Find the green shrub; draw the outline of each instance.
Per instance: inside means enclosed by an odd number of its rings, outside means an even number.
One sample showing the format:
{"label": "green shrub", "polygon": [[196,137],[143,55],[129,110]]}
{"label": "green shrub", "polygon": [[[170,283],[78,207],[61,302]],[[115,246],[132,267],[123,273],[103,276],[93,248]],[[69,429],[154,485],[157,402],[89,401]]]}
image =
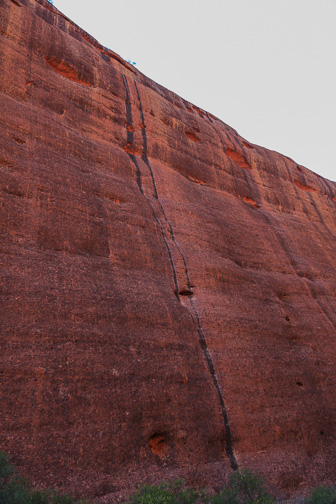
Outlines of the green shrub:
{"label": "green shrub", "polygon": [[238,504],[239,502],[237,492],[231,488],[224,488],[217,494],[213,497],[211,499],[211,504]]}
{"label": "green shrub", "polygon": [[170,484],[163,483],[158,485],[144,485],[139,488],[136,493],[129,497],[128,503],[131,504],[193,504],[200,499],[203,494],[196,491],[196,490],[185,487],[182,480],[176,480],[174,483]]}
{"label": "green shrub", "polygon": [[5,453],[0,452],[0,504],[24,504],[29,503],[29,494],[26,487],[24,480],[15,474],[15,467],[9,462],[8,457]]}
{"label": "green shrub", "polygon": [[53,490],[48,490],[40,491],[32,490],[29,482],[16,474],[15,466],[10,463],[6,454],[0,451],[0,504],[84,504],[84,501],[76,501],[70,496],[65,495]]}
{"label": "green shrub", "polygon": [[0,489],[2,489],[6,484],[11,476],[14,474],[15,470],[14,466],[10,464],[8,458],[7,454],[0,452]]}
{"label": "green shrub", "polygon": [[336,491],[334,488],[325,486],[320,486],[318,487],[313,489],[308,497],[305,501],[306,504],[336,504]]}
{"label": "green shrub", "polygon": [[261,477],[258,476],[248,469],[243,468],[240,470],[236,471],[231,474],[228,487],[223,489],[220,493],[214,496],[211,500],[212,504],[271,504],[275,503],[275,499],[266,491],[264,482]]}

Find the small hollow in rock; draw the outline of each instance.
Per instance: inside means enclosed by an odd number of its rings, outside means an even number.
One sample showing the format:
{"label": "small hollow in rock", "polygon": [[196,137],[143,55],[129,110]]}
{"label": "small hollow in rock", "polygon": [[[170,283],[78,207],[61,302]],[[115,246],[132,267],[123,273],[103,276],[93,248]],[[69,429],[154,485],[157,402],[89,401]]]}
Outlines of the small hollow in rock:
{"label": "small hollow in rock", "polygon": [[225,154],[242,168],[245,169],[252,169],[250,165],[247,162],[243,154],[230,148],[228,148],[225,150]]}
{"label": "small hollow in rock", "polygon": [[317,192],[317,189],[299,181],[300,180],[295,179],[294,181],[293,179],[293,183],[298,187],[304,191],[309,192]]}
{"label": "small hollow in rock", "polygon": [[149,446],[153,454],[157,455],[161,457],[167,452],[168,446],[167,436],[163,433],[155,433],[150,437],[149,442]]}
{"label": "small hollow in rock", "polygon": [[200,139],[193,133],[189,131],[185,131],[186,136],[192,141],[197,143],[200,142]]}
{"label": "small hollow in rock", "polygon": [[254,149],[254,147],[249,143],[245,141],[242,141],[243,146],[249,149]]}
{"label": "small hollow in rock", "polygon": [[180,291],[179,292],[179,296],[185,296],[189,297],[193,296],[193,294],[192,290],[188,289],[184,289]]}

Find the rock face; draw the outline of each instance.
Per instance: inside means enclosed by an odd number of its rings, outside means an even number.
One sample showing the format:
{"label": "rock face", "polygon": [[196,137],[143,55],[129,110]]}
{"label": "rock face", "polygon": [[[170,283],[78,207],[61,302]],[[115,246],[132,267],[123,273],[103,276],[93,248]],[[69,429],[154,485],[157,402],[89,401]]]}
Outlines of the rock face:
{"label": "rock face", "polygon": [[1,236],[1,449],[9,452],[22,472],[39,484],[53,485],[90,496],[110,498],[133,490],[140,483],[182,476],[191,485],[220,486],[231,470],[245,465],[262,473],[268,481],[285,491],[301,489],[333,478],[336,467],[335,427],[336,423],[336,279],[336,184],[322,178],[284,156],[252,144],[216,118],[151,81],[111,51],[103,47],[44,0],[0,0],[0,112]]}

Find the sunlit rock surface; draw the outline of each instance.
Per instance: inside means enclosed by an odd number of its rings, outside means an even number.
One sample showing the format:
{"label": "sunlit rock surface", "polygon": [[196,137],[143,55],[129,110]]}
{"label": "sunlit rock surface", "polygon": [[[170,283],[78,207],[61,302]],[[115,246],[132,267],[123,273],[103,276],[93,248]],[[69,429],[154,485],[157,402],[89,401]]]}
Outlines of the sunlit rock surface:
{"label": "sunlit rock surface", "polygon": [[0,0],[0,90],[1,258],[1,351],[0,448],[10,453],[22,472],[39,484],[57,486],[106,501],[131,492],[140,483],[183,477],[189,484],[218,488],[233,468],[247,466],[262,473],[268,481],[285,492],[332,480],[336,467],[335,427],[336,279],[336,184],[322,178],[284,156],[249,143],[223,122],[150,80],[111,51],[103,47],[44,0]]}

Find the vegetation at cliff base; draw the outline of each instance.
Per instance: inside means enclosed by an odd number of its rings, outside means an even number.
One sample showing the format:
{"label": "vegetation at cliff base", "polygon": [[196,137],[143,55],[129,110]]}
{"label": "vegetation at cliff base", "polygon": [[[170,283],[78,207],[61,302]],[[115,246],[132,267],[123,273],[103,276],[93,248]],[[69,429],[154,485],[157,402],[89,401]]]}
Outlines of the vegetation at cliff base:
{"label": "vegetation at cliff base", "polygon": [[0,504],[84,504],[89,502],[83,500],[75,501],[71,496],[62,494],[52,489],[40,491],[32,489],[30,482],[19,475],[16,472],[15,466],[9,462],[7,454],[0,452]]}
{"label": "vegetation at cliff base", "polygon": [[313,489],[310,494],[308,498],[305,500],[305,504],[336,504],[336,489],[332,487],[323,486],[319,486],[319,487]]}
{"label": "vegetation at cliff base", "polygon": [[[271,504],[282,503],[269,493],[262,478],[245,467],[231,474],[227,485],[223,487],[221,491],[214,495],[210,495],[204,490],[196,490],[185,486],[182,480],[177,480],[172,483],[161,483],[157,485],[143,485],[122,504]],[[90,504],[85,500],[75,500],[72,496],[63,494],[53,489],[41,490],[34,490],[29,482],[16,473],[15,466],[10,463],[8,457],[5,453],[0,452],[0,504]],[[321,486],[312,490],[307,498],[303,500],[292,500],[287,502],[299,504],[336,504],[336,487]]]}
{"label": "vegetation at cliff base", "polygon": [[[130,496],[125,504],[276,504],[280,504],[285,501],[276,499],[268,492],[262,479],[251,471],[244,468],[231,474],[228,485],[224,486],[220,492],[211,496],[205,491],[198,491],[185,487],[182,480],[178,480],[173,483],[164,483],[157,485],[144,485],[138,489],[136,493]],[[312,490],[307,499],[295,499],[285,502],[289,504],[336,504],[336,491],[334,487],[321,486]]]}
{"label": "vegetation at cliff base", "polygon": [[218,493],[211,497],[204,491],[198,491],[185,487],[182,480],[177,480],[174,484],[147,485],[142,486],[136,493],[129,498],[126,504],[220,504],[275,504],[275,500],[266,490],[263,480],[248,469],[242,469],[231,474],[229,484]]}

